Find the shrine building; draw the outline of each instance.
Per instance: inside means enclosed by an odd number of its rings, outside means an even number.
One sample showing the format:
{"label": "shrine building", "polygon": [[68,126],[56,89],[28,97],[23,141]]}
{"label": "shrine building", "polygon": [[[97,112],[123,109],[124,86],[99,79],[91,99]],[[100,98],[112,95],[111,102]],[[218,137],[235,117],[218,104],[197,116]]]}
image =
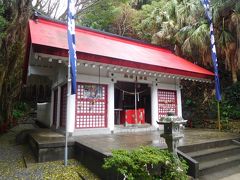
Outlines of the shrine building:
{"label": "shrine building", "polygon": [[[170,112],[178,116],[182,116],[181,89],[181,81],[184,80],[206,82],[211,82],[215,74],[174,54],[170,51],[159,47],[136,40],[84,27],[76,27],[77,81],[77,92],[70,104],[71,107],[69,112],[72,116],[68,123],[73,135],[115,133],[119,128],[130,127],[140,128],[141,126],[155,129],[160,128],[156,121]],[[67,90],[68,58],[67,25],[61,22],[41,17],[34,20],[29,20],[28,29],[27,49],[24,67],[24,81],[26,84],[26,94],[32,95],[36,95],[36,103],[38,103],[38,120],[47,126],[56,129],[64,130],[66,125],[67,105]],[[37,97],[42,95],[46,97],[44,101]],[[42,88],[36,90],[40,85]],[[48,87],[48,92],[44,87]]]}

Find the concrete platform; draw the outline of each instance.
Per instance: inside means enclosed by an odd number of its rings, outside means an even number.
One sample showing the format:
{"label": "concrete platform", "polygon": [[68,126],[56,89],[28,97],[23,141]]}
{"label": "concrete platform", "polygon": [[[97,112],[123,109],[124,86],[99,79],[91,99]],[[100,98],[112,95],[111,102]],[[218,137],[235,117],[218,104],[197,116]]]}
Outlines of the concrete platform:
{"label": "concrete platform", "polygon": [[[160,138],[160,133],[164,133],[161,131],[142,131],[144,132],[124,133],[120,133],[104,135],[88,135],[69,137],[69,146],[74,146],[76,142],[101,153],[105,155],[110,155],[112,150],[117,149],[132,149],[141,146],[145,146],[149,145],[152,146],[156,146],[162,149],[168,148],[165,141],[161,136]],[[224,140],[231,139],[236,139],[240,138],[240,135],[231,133],[224,132],[220,132],[216,130],[202,129],[184,129],[184,138],[181,139],[179,143],[179,147],[191,145]],[[48,129],[38,129],[35,131],[30,133],[29,138],[32,145],[40,149],[49,148],[63,147],[65,144],[65,140],[64,135],[58,132]]]}
{"label": "concrete platform", "polygon": [[[74,157],[79,160],[100,177],[104,179],[116,179],[114,173],[104,172],[101,167],[104,161],[104,158],[110,155],[112,150],[117,149],[132,149],[141,146],[147,146],[147,145],[159,147],[161,149],[167,148],[167,146],[164,139],[160,137],[161,131],[142,131],[144,132],[124,133],[120,133],[104,135],[87,135],[70,137],[68,145],[69,147],[69,156]],[[48,129],[40,130],[30,133],[29,139],[30,145],[33,150],[38,162],[41,162],[54,160],[63,159],[64,155],[65,138],[61,133],[55,132]],[[179,144],[180,148],[195,145],[206,144],[206,143],[240,138],[239,134],[228,133],[224,132],[218,132],[217,130],[199,129],[185,129],[184,131],[185,137],[180,140]]]}
{"label": "concrete platform", "polygon": [[[63,159],[64,155],[65,140],[65,136],[59,133],[52,131],[48,129],[37,129],[29,133],[28,141],[31,148],[33,152],[37,162],[42,162],[58,160]],[[69,148],[69,158],[73,158],[75,154],[74,152],[74,148],[75,142],[73,138],[69,138],[68,146]]]}
{"label": "concrete platform", "polygon": [[[167,146],[164,139],[160,137],[160,133],[163,133],[163,131],[151,131],[150,132],[146,132],[124,133],[104,135],[92,135],[86,136],[74,137],[75,141],[86,146],[96,150],[106,155],[109,155],[113,149],[130,149],[138,147],[142,145],[144,146],[149,145],[156,146],[164,150]],[[184,138],[180,139],[179,146],[185,146],[204,143],[224,140],[231,139],[235,139],[240,138],[239,134],[228,133],[224,132],[220,132],[216,130],[200,129],[184,129]]]}

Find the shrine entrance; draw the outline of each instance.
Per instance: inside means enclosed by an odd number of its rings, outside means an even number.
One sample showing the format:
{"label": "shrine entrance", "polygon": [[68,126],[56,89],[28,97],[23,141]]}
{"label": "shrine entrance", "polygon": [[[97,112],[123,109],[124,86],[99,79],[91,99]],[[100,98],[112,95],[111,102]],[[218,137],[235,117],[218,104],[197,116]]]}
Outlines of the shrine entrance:
{"label": "shrine entrance", "polygon": [[114,107],[115,111],[115,125],[128,125],[147,124],[151,124],[151,89],[148,84],[139,83],[125,82],[118,81],[114,86],[115,88],[115,101],[114,99],[115,105]]}

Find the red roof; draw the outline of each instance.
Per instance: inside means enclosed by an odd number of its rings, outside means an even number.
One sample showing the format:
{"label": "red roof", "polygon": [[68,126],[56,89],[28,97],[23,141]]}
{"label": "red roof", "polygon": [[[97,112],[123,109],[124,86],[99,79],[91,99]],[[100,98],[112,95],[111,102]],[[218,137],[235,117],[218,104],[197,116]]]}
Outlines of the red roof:
{"label": "red roof", "polygon": [[[168,73],[203,78],[208,78],[214,75],[213,73],[182,58],[173,54],[171,51],[151,45],[128,39],[85,28],[77,27],[76,30],[76,49],[78,58],[93,61],[123,66]],[[29,22],[30,38],[35,52],[38,52],[55,55],[68,56],[67,52],[68,48],[67,39],[67,26],[61,23],[40,18],[39,17],[38,22],[31,20]]]}

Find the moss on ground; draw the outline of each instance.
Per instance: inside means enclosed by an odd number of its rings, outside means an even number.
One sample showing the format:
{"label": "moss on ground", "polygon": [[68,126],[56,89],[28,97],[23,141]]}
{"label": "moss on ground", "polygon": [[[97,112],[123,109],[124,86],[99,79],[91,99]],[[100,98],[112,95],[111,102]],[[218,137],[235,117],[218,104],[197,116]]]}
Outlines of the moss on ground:
{"label": "moss on ground", "polygon": [[222,129],[225,131],[235,133],[240,133],[240,120],[236,121],[229,121],[222,123]]}

